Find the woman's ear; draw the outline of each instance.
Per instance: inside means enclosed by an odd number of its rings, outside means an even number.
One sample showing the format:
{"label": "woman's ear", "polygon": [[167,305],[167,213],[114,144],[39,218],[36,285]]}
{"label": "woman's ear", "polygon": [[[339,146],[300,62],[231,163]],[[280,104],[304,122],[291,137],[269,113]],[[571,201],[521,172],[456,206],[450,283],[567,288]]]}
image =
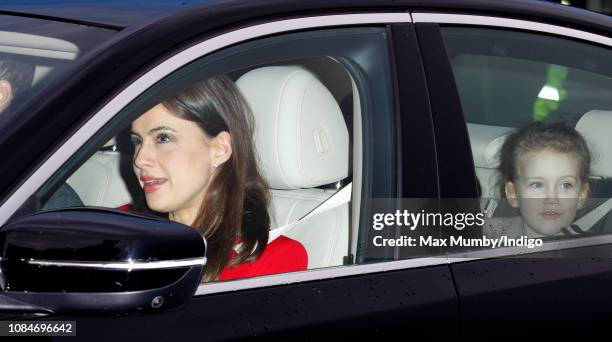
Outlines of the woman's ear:
{"label": "woman's ear", "polygon": [[578,209],[582,209],[586,201],[590,196],[591,191],[590,186],[588,183],[585,183],[582,187],[582,188],[579,194],[578,205]]}
{"label": "woman's ear", "polygon": [[519,202],[517,198],[516,187],[513,182],[506,182],[505,185],[505,190],[506,198],[508,199],[508,203],[514,208],[518,208],[519,206]]}
{"label": "woman's ear", "polygon": [[231,157],[232,151],[231,137],[229,133],[224,130],[212,139],[211,143],[213,150],[212,163],[216,165],[220,165],[227,161]]}
{"label": "woman's ear", "polygon": [[1,112],[9,106],[13,96],[11,83],[5,80],[0,80],[0,112]]}

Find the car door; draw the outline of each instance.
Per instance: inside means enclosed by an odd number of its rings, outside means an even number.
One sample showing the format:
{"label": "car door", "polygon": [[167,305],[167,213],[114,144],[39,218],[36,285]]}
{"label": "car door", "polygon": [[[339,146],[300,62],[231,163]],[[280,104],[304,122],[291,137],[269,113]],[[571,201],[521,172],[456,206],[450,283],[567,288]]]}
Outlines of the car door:
{"label": "car door", "polygon": [[521,336],[544,337],[594,334],[599,324],[610,319],[612,298],[609,291],[612,279],[612,264],[609,259],[611,248],[609,234],[609,176],[606,164],[611,152],[609,141],[599,130],[611,128],[612,88],[609,59],[612,55],[610,38],[557,25],[491,16],[452,15],[429,13],[413,13],[428,75],[435,126],[445,127],[436,131],[436,146],[454,146],[446,150],[438,149],[441,194],[447,198],[470,197],[484,210],[492,200],[498,205],[495,215],[521,217],[505,200],[504,185],[498,182],[499,150],[504,139],[517,129],[535,122],[560,122],[575,129],[586,139],[593,158],[589,179],[591,204],[579,209],[574,223],[587,232],[577,235],[544,237],[541,248],[527,245],[501,248],[469,248],[463,251],[450,252],[452,273],[457,287],[462,330],[469,338],[501,339]]}
{"label": "car door", "polygon": [[[117,93],[106,99],[98,110],[84,115],[90,117],[42,163],[2,205],[2,223],[46,209],[61,210],[66,205],[51,200],[65,184],[72,187],[84,205],[116,208],[136,202],[140,194],[131,169],[133,149],[123,142],[132,121],[153,105],[190,83],[217,74],[223,74],[235,81],[249,100],[258,101],[261,96],[251,97],[243,86],[245,75],[266,77],[270,71],[297,70],[308,75],[330,102],[335,112],[346,123],[351,148],[344,150],[350,167],[348,177],[308,189],[275,189],[272,181],[273,217],[288,222],[298,220],[286,233],[306,245],[310,260],[322,260],[305,271],[201,284],[190,302],[185,307],[151,314],[99,315],[61,314],[52,320],[76,320],[79,338],[87,341],[131,338],[157,340],[212,340],[256,336],[314,338],[334,336],[375,336],[399,333],[412,339],[456,333],[457,327],[457,299],[449,267],[438,249],[420,249],[404,254],[397,246],[376,244],[376,238],[391,240],[397,236],[400,228],[392,225],[381,230],[372,228],[372,221],[376,214],[393,207],[399,197],[416,199],[417,208],[435,205],[438,189],[431,120],[425,87],[424,73],[418,57],[415,31],[408,13],[364,13],[347,15],[326,15],[270,21],[194,40],[144,68]],[[291,198],[294,209],[305,205],[304,214],[323,203],[348,182],[352,183],[351,201],[305,220],[302,215],[287,215],[284,198]],[[325,153],[327,143],[336,140],[333,129],[320,143]],[[320,248],[331,236],[333,243],[322,252]],[[255,123],[268,128],[273,122],[260,121]],[[330,234],[328,227],[339,229],[337,234]],[[395,78],[401,68],[402,83]],[[446,329],[432,329],[441,322]],[[321,130],[315,130],[314,136],[319,137]],[[198,21],[194,16],[183,19]]]}

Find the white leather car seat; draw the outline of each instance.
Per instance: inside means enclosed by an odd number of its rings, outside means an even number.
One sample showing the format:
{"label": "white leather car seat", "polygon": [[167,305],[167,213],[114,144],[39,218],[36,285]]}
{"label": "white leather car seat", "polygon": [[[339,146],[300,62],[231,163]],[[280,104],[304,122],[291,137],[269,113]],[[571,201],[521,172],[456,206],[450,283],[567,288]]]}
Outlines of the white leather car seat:
{"label": "white leather car seat", "polygon": [[592,156],[591,177],[600,178],[612,178],[612,139],[610,136],[612,125],[612,111],[596,110],[591,110],[582,116],[576,125],[576,130],[582,134],[588,145]]}
{"label": "white leather car seat", "polygon": [[[589,212],[575,222],[584,230],[588,230],[594,227],[599,220],[612,211],[612,202],[609,183],[612,179],[612,140],[610,137],[610,129],[612,126],[612,111],[596,110],[591,110],[583,115],[575,126],[576,130],[581,133],[586,141],[590,151],[592,159],[590,175],[591,181],[591,189],[596,191],[596,198],[592,198],[596,205],[594,208],[587,208]],[[603,189],[606,190],[601,194],[601,185],[609,185]]]}
{"label": "white leather car seat", "polygon": [[120,170],[122,154],[117,150],[109,147],[117,146],[114,138],[104,144],[104,148],[97,152],[91,157],[75,172],[68,178],[67,182],[75,191],[86,206],[99,206],[103,207],[116,208],[126,204],[134,203]]}
{"label": "white leather car seat", "polygon": [[476,174],[481,186],[481,198],[502,198],[498,185],[499,173],[497,169],[499,165],[499,152],[507,136],[515,130],[514,128],[506,127],[485,125],[468,123],[467,126],[473,157],[475,166]]}
{"label": "white leather car seat", "polygon": [[[237,85],[245,97],[255,117],[255,144],[261,169],[271,189],[271,204],[270,213],[273,229],[298,220],[334,194],[338,190],[317,188],[339,182],[350,175],[350,152],[348,131],[340,108],[329,90],[309,71],[299,66],[270,66],[253,70],[245,74],[237,81]],[[308,253],[308,268],[314,268],[341,265],[348,251],[349,203],[303,221],[289,229],[285,235],[302,242]]]}

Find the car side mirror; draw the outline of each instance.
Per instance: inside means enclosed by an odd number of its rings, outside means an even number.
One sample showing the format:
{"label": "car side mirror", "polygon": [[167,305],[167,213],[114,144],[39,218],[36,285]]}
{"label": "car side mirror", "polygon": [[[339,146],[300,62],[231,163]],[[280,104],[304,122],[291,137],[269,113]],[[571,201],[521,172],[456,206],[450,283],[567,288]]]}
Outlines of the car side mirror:
{"label": "car side mirror", "polygon": [[105,209],[80,208],[38,213],[31,216],[20,218],[6,225],[0,232],[0,283],[6,297],[57,313],[74,312],[117,313],[155,311],[177,307],[189,301],[199,285],[206,259],[206,242],[199,232],[192,228],[175,222]]}

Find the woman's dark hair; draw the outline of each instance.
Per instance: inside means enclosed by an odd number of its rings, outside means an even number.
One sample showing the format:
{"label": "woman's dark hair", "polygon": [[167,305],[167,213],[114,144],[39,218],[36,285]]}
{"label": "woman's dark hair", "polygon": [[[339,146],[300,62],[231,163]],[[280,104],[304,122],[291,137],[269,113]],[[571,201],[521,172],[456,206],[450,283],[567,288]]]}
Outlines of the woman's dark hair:
{"label": "woman's dark hair", "polygon": [[526,153],[546,150],[563,153],[570,153],[580,160],[580,177],[583,184],[588,184],[588,178],[590,170],[591,158],[590,152],[586,143],[582,135],[573,128],[568,126],[563,123],[552,123],[534,122],[516,131],[508,136],[503,145],[500,151],[500,158],[499,170],[500,176],[499,183],[501,194],[505,194],[505,184],[508,182],[515,182],[517,178],[518,159]]}
{"label": "woman's dark hair", "polygon": [[[253,116],[244,98],[233,82],[223,74],[199,82],[161,102],[170,111],[181,118],[196,122],[206,135],[211,138],[224,131],[230,133],[232,152],[231,157],[217,168],[209,184],[198,214],[192,225],[207,239],[208,249],[207,261],[203,281],[216,280],[225,267],[256,259],[263,253],[268,241],[270,221],[268,213],[269,196],[268,187],[258,168],[253,143]],[[236,257],[230,260],[234,247],[239,240],[241,244]]]}

